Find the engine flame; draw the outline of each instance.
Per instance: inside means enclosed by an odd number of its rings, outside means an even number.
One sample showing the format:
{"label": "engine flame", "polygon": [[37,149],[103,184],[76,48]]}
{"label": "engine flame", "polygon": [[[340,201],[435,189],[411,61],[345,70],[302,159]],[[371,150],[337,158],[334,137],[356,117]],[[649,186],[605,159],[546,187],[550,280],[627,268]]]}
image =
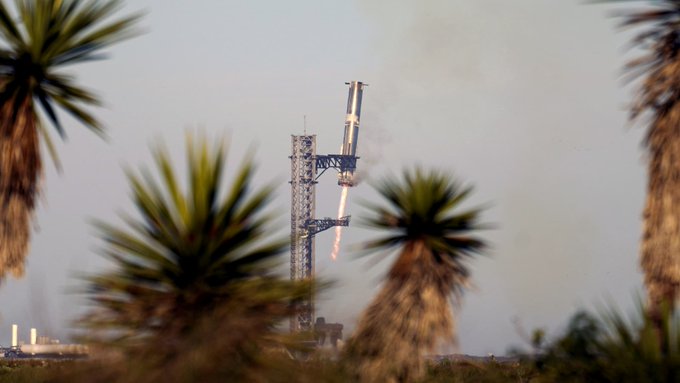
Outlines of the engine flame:
{"label": "engine flame", "polygon": [[[336,261],[340,248],[340,244],[342,232],[342,226],[335,226],[335,238],[332,251],[331,258]],[[342,191],[340,202],[338,210],[338,218],[344,217],[344,215],[349,188],[349,186],[343,186]]]}

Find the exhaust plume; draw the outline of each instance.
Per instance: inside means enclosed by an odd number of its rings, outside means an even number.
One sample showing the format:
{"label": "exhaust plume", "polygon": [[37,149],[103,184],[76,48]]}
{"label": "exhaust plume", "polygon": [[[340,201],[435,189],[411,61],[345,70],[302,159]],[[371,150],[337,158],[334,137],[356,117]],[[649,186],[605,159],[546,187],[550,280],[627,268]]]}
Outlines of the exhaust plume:
{"label": "exhaust plume", "polygon": [[[339,252],[342,232],[342,226],[335,226],[335,238],[334,242],[331,256],[333,260],[336,260]],[[342,191],[340,202],[338,210],[338,218],[344,217],[344,215],[349,188],[349,186],[343,186]]]}

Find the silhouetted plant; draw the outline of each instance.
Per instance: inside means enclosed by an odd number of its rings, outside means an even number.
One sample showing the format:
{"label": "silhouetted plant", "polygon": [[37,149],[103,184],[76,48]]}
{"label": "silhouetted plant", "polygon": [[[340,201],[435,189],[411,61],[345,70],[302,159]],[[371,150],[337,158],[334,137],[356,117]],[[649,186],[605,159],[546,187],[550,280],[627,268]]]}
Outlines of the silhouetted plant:
{"label": "silhouetted plant", "polygon": [[[159,148],[154,153],[158,177],[145,169],[138,173],[130,171],[128,175],[137,216],[122,215],[124,228],[101,222],[95,224],[105,244],[104,253],[116,266],[112,271],[89,277],[88,294],[94,306],[82,323],[105,341],[127,346],[138,346],[142,353],[150,349],[151,361],[160,356],[159,367],[168,360],[185,358],[188,351],[205,356],[213,354],[205,350],[219,350],[219,360],[231,359],[234,363],[249,366],[244,360],[260,352],[261,346],[280,347],[282,338],[272,329],[290,314],[291,301],[303,296],[309,291],[309,285],[291,281],[272,272],[279,255],[287,249],[287,240],[273,238],[272,213],[263,212],[272,196],[273,185],[255,189],[251,187],[255,165],[248,159],[238,168],[230,185],[225,184],[223,177],[226,155],[224,143],[219,140],[212,145],[203,136],[195,141],[189,137],[187,148],[187,187],[183,190],[166,150]],[[154,370],[162,377],[167,367]],[[196,370],[203,366],[196,361]]]}
{"label": "silhouetted plant", "polygon": [[609,309],[600,319],[585,312],[579,312],[572,318],[566,334],[551,345],[545,354],[535,360],[542,377],[539,381],[580,382],[673,382],[680,381],[680,320],[667,306],[661,309],[661,328],[657,327],[657,322],[646,313],[643,304],[639,304],[637,313],[628,321],[617,310]]}
{"label": "silhouetted plant", "polygon": [[372,215],[365,220],[367,224],[388,234],[384,237],[366,244],[367,251],[387,251],[399,248],[399,254],[389,271],[380,292],[362,315],[356,331],[344,349],[345,358],[362,381],[381,382],[408,382],[424,376],[424,353],[433,351],[439,341],[450,341],[454,339],[454,321],[451,302],[458,303],[468,282],[469,272],[467,261],[484,248],[484,242],[470,234],[481,227],[478,225],[479,209],[460,211],[460,205],[473,189],[462,186],[443,173],[416,169],[404,172],[402,179],[387,178],[375,188],[386,201],[387,205],[368,205]]}
{"label": "silhouetted plant", "polygon": [[120,6],[120,2],[115,0],[98,1],[64,0],[14,0],[18,18],[13,17],[6,2],[2,0],[0,4],[0,38],[3,44],[0,50],[0,279],[10,272],[16,276],[22,275],[30,238],[31,224],[42,166],[39,141],[41,137],[55,159],[56,155],[50,141],[49,133],[44,127],[39,116],[38,105],[63,138],[64,131],[57,114],[58,109],[62,109],[93,131],[103,134],[103,126],[84,107],[88,105],[100,105],[99,98],[75,83],[73,77],[60,71],[66,66],[102,58],[100,51],[114,43],[131,36],[131,29],[140,15],[130,16],[106,22]]}
{"label": "silhouetted plant", "polygon": [[[634,28],[639,32],[631,39],[631,46],[642,52],[640,56],[628,62],[624,67],[628,80],[635,81],[637,92],[630,110],[630,120],[642,120],[648,125],[644,142],[648,157],[648,182],[646,199],[640,263],[644,273],[644,280],[648,296],[648,308],[652,315],[658,315],[659,306],[664,302],[675,305],[680,293],[680,179],[680,160],[680,132],[677,128],[680,123],[680,3],[676,0],[640,1],[638,8],[617,13],[622,20],[620,26],[626,29]],[[594,0],[594,2],[621,3],[625,0]]]}

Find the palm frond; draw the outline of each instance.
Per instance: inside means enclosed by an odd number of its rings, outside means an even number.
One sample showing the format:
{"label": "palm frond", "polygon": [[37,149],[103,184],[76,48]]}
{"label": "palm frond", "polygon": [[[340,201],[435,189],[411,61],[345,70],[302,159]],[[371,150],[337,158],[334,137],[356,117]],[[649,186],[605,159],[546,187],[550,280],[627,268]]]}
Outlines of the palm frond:
{"label": "palm frond", "polygon": [[101,57],[103,49],[136,33],[134,28],[140,17],[136,14],[109,21],[122,3],[117,0],[15,0],[14,7],[7,6],[5,1],[0,1],[0,38],[3,42],[0,53],[0,155],[3,161],[0,176],[0,280],[8,269],[21,270],[27,253],[30,230],[42,169],[40,138],[59,168],[58,159],[46,126],[51,124],[61,137],[66,135],[59,116],[63,110],[91,130],[103,136],[105,126],[86,108],[102,104],[96,96],[76,83],[74,77],[60,72],[64,66]]}
{"label": "palm frond", "polygon": [[7,41],[13,50],[24,50],[26,44],[18,26],[16,24],[3,1],[0,5],[0,34],[3,39]]}

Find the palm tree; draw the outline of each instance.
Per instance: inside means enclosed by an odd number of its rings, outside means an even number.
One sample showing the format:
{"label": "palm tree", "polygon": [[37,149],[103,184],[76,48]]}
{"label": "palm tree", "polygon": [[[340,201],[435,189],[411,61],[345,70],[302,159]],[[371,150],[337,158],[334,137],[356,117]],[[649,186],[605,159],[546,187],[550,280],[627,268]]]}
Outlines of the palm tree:
{"label": "palm tree", "polygon": [[104,253],[115,265],[114,270],[90,277],[87,293],[95,306],[82,322],[89,328],[106,330],[106,335],[117,335],[106,340],[128,345],[152,338],[165,344],[165,353],[172,354],[177,343],[201,324],[230,327],[219,337],[234,351],[240,349],[225,339],[233,339],[236,343],[256,338],[252,333],[269,334],[272,326],[290,314],[291,300],[305,296],[309,287],[271,273],[271,269],[280,254],[287,250],[288,242],[284,239],[272,239],[272,214],[263,212],[272,196],[273,185],[252,189],[251,183],[254,172],[253,162],[248,159],[237,170],[230,185],[225,187],[223,180],[226,151],[222,140],[211,146],[205,137],[194,140],[190,135],[187,146],[187,185],[184,191],[172,166],[166,150],[159,147],[154,153],[158,181],[146,168],[138,174],[127,172],[138,217],[123,215],[124,229],[100,221],[95,224],[105,244]]}
{"label": "palm tree", "polygon": [[94,94],[75,83],[72,76],[61,71],[62,67],[102,58],[100,50],[131,35],[132,27],[140,16],[135,15],[108,22],[105,21],[119,8],[120,2],[116,0],[101,1],[91,0],[15,0],[15,8],[19,18],[14,18],[4,0],[0,2],[0,37],[2,41],[0,48],[0,280],[9,272],[18,277],[22,274],[30,240],[31,224],[42,166],[39,144],[41,137],[53,156],[54,152],[48,133],[42,124],[38,105],[60,135],[64,137],[64,131],[56,110],[62,109],[96,133],[103,133],[103,125],[84,108],[88,105],[99,105],[100,101]]}
{"label": "palm tree", "polygon": [[674,0],[651,1],[641,9],[628,11],[621,14],[623,27],[637,28],[639,32],[632,40],[633,45],[645,53],[626,64],[624,68],[631,81],[638,80],[638,88],[630,113],[631,120],[644,119],[648,126],[644,143],[648,157],[648,180],[640,263],[644,273],[644,280],[648,297],[648,308],[651,314],[657,316],[661,302],[667,302],[674,307],[680,291],[680,1]]}
{"label": "palm tree", "polygon": [[345,349],[345,356],[362,381],[408,382],[423,376],[424,353],[433,351],[439,341],[454,340],[454,324],[451,302],[459,302],[469,277],[467,260],[484,249],[484,242],[470,234],[481,227],[477,223],[480,210],[475,209],[459,212],[460,204],[471,193],[471,188],[464,188],[442,172],[417,170],[404,172],[403,179],[387,178],[375,188],[387,202],[387,206],[369,205],[372,215],[365,220],[368,225],[387,232],[386,236],[366,244],[366,251],[399,249],[399,254],[389,271],[381,290],[363,314],[357,329]]}

